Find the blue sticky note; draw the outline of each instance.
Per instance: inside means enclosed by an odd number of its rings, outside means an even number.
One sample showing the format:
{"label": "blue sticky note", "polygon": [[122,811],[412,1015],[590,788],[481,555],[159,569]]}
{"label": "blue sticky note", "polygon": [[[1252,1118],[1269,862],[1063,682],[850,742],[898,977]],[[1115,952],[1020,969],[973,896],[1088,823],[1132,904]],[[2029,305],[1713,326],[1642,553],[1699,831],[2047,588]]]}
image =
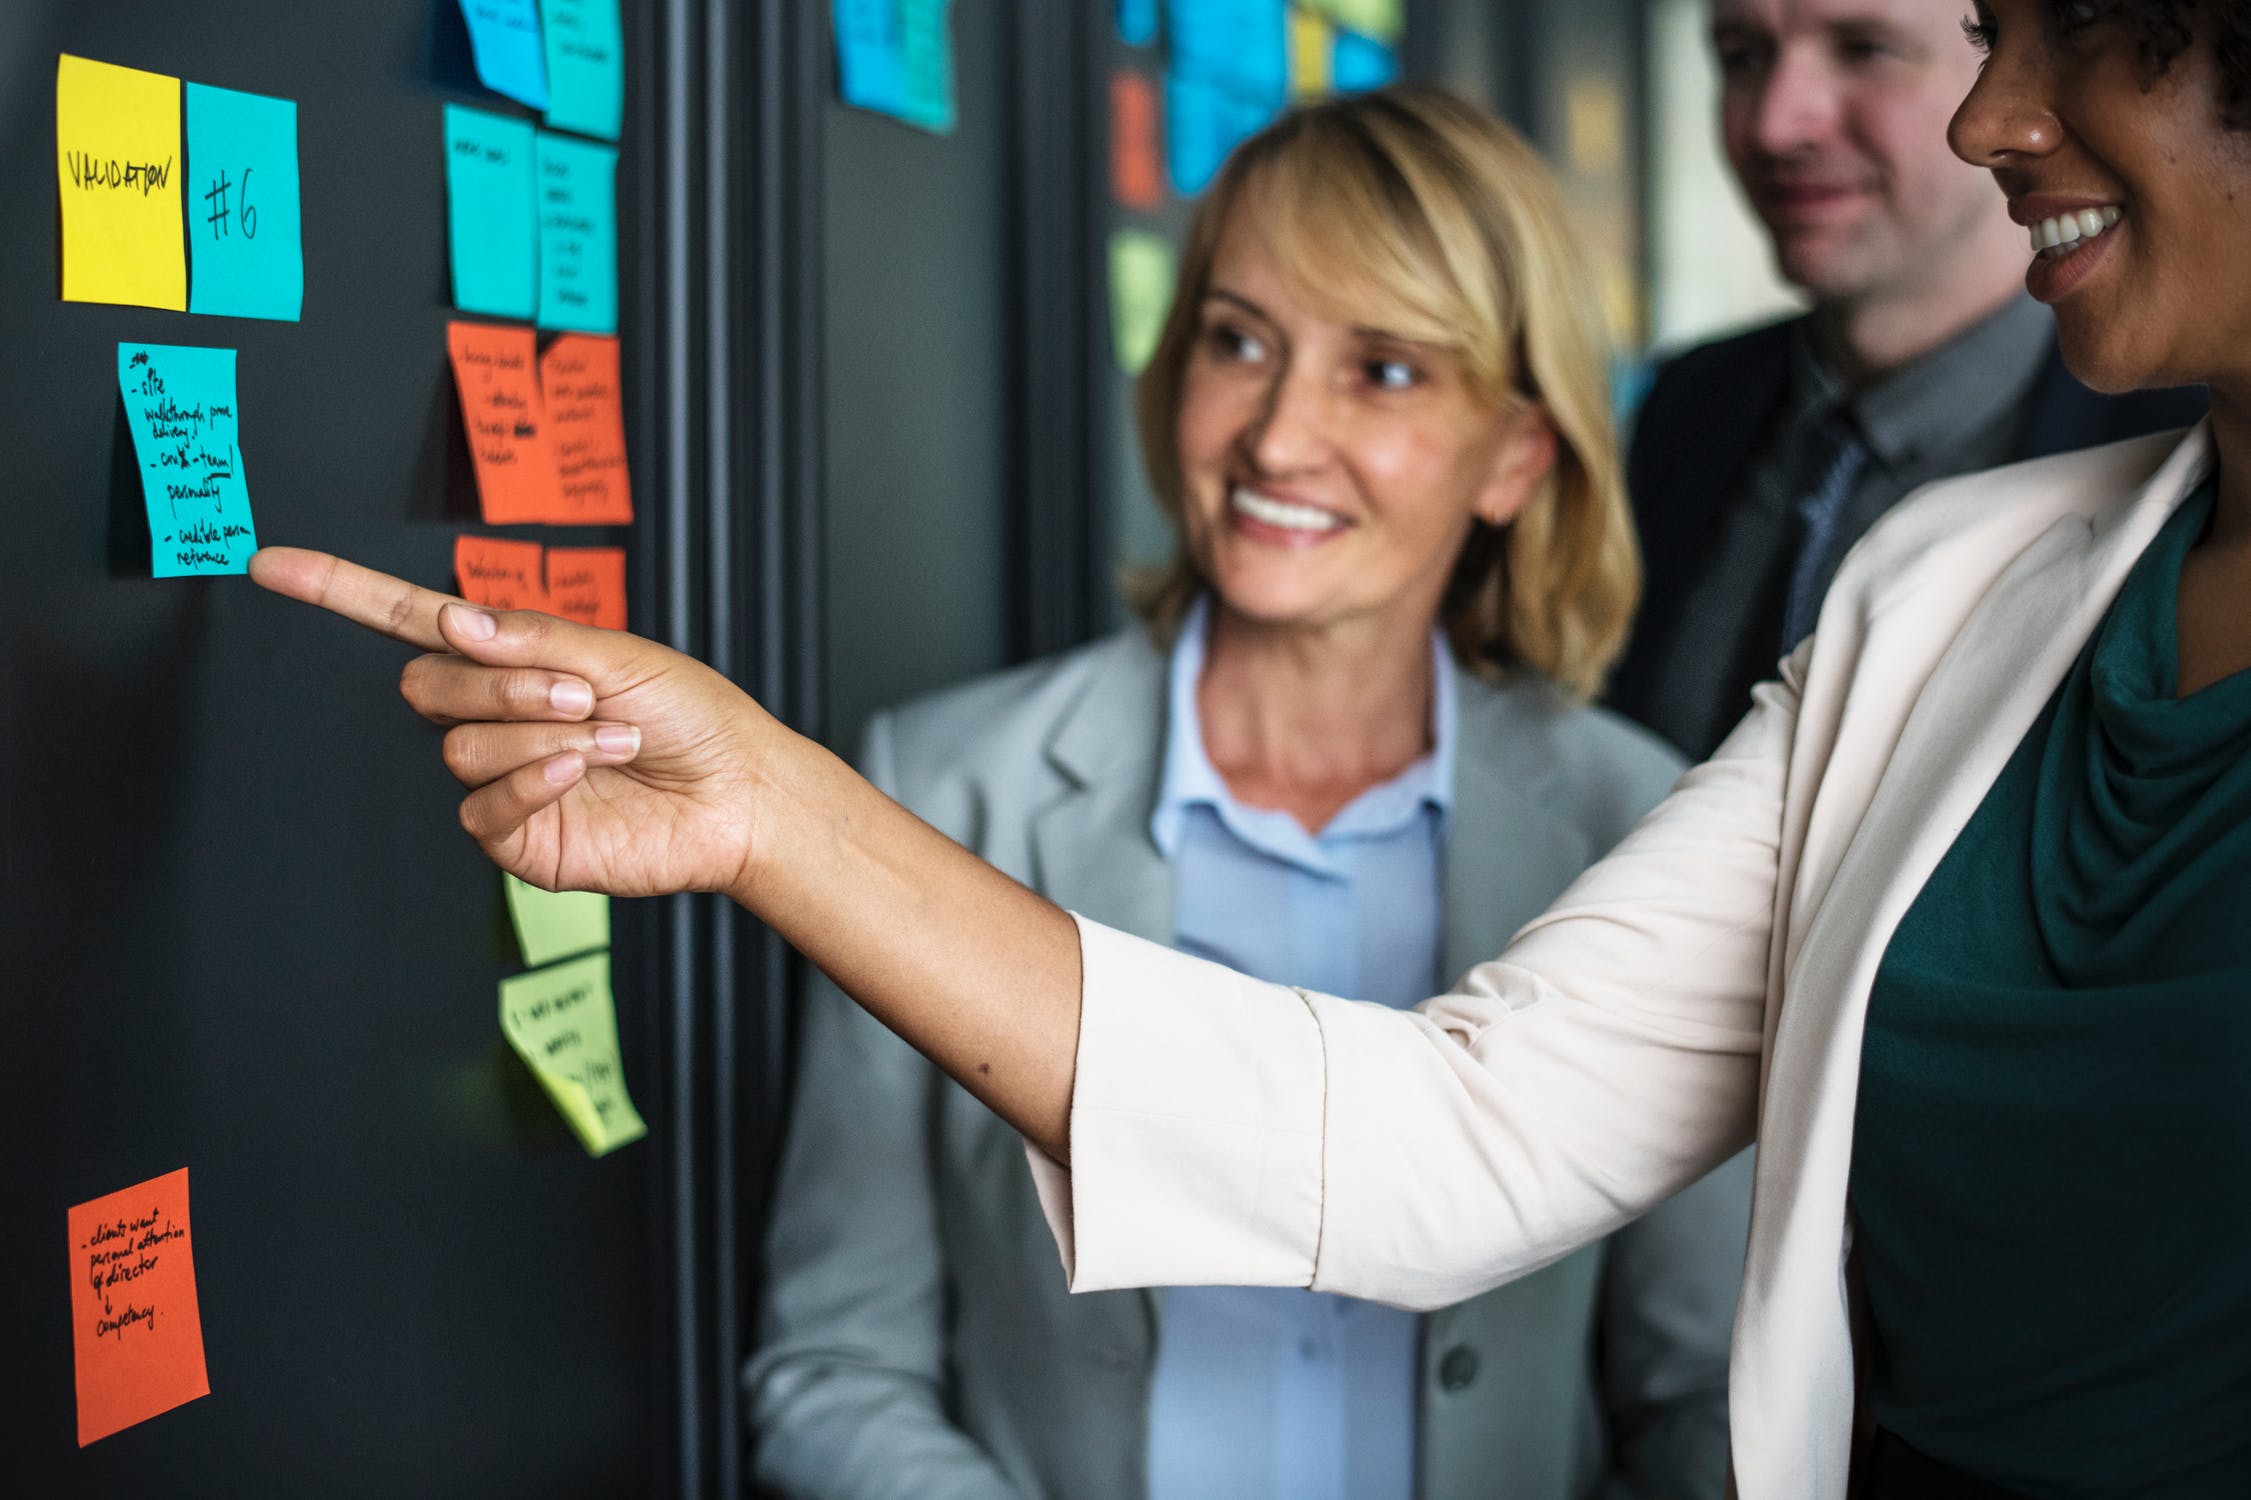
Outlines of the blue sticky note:
{"label": "blue sticky note", "polygon": [[303,280],[296,102],[191,83],[185,85],[189,241],[191,253],[191,312],[296,321],[301,316]]}
{"label": "blue sticky note", "polygon": [[141,478],[150,531],[153,577],[243,573],[257,546],[240,449],[235,349],[121,343],[118,347],[119,384]]}
{"label": "blue sticky note", "polygon": [[1273,102],[1243,99],[1220,87],[1173,73],[1166,80],[1167,107],[1166,140],[1168,171],[1175,191],[1184,197],[1198,194],[1210,181],[1234,147],[1273,119],[1280,107]]}
{"label": "blue sticky note", "polygon": [[455,306],[464,311],[527,319],[535,312],[538,264],[534,132],[530,123],[448,103],[444,111],[450,254]]}
{"label": "blue sticky note", "polygon": [[1399,72],[1396,53],[1381,42],[1355,32],[1340,30],[1336,34],[1332,55],[1332,85],[1338,93],[1362,92],[1383,87],[1392,82]]}
{"label": "blue sticky note", "polygon": [[550,104],[537,0],[459,0],[468,29],[477,75],[485,86],[538,110]]}
{"label": "blue sticky note", "polygon": [[543,0],[541,5],[549,102],[546,115],[547,125],[615,141],[621,131],[624,77],[624,47],[617,0]]}
{"label": "blue sticky note", "polygon": [[1288,98],[1288,18],[1285,0],[1167,0],[1166,21],[1169,32],[1172,71],[1197,82],[1217,86],[1247,101],[1269,103],[1278,109]]}
{"label": "blue sticky note", "polygon": [[933,133],[950,134],[955,126],[954,70],[950,26],[950,0],[832,0],[841,94],[847,104],[887,115]]}
{"label": "blue sticky note", "polygon": [[1120,40],[1130,46],[1148,46],[1154,44],[1158,28],[1158,0],[1115,0],[1115,24]]}
{"label": "blue sticky note", "polygon": [[615,150],[542,131],[536,136],[539,287],[537,324],[544,328],[614,335],[616,328],[616,293]]}

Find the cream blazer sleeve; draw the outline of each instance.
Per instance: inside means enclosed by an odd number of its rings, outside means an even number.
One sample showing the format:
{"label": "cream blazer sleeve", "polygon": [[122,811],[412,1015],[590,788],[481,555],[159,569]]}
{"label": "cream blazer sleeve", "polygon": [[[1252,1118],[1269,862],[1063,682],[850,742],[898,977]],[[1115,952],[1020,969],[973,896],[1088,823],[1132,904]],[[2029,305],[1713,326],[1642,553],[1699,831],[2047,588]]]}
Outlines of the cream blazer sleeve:
{"label": "cream blazer sleeve", "polygon": [[1080,919],[1084,994],[1067,1170],[1032,1150],[1032,1169],[1073,1290],[1178,1284],[1294,1285],[1427,1310],[1473,1296],[1614,1230],[1748,1144],[1754,1131],[1782,855],[1782,810],[1803,654],[1766,686],[1730,740],[1498,956],[1411,1013],[1258,982]]}

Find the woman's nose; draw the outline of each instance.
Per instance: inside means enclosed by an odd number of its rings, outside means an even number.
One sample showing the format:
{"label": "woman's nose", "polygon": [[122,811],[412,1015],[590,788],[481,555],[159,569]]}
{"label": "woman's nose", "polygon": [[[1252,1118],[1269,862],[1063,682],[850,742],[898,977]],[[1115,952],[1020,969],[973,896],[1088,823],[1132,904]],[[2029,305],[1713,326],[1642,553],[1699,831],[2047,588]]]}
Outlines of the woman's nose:
{"label": "woman's nose", "polygon": [[2029,46],[2013,46],[2004,40],[1998,44],[1950,122],[1948,139],[1956,155],[1973,166],[1996,169],[2050,153],[2060,142],[2062,127],[2050,104],[2044,82],[2045,71]]}
{"label": "woman's nose", "polygon": [[1301,471],[1317,465],[1331,439],[1332,414],[1326,384],[1307,373],[1286,371],[1277,376],[1247,440],[1251,454],[1259,470],[1271,474]]}

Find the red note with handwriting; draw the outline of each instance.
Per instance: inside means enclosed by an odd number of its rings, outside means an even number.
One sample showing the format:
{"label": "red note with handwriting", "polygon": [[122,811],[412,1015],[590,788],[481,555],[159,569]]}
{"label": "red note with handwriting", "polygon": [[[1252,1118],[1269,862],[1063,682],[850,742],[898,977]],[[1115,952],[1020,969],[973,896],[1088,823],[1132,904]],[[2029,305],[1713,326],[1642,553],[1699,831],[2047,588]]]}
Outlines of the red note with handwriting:
{"label": "red note with handwriting", "polygon": [[625,552],[615,547],[586,548],[550,548],[547,553],[548,608],[554,614],[589,625],[622,630],[626,628]]}
{"label": "red note with handwriting", "polygon": [[557,469],[544,425],[534,333],[529,329],[456,322],[448,324],[448,344],[479,487],[483,520],[494,525],[549,520],[559,507]]}
{"label": "red note with handwriting", "polygon": [[1112,74],[1110,93],[1111,165],[1112,191],[1117,203],[1134,209],[1153,210],[1162,207],[1164,196],[1160,159],[1158,106],[1150,78],[1130,70]]}
{"label": "red note with handwriting", "polygon": [[546,427],[559,475],[559,507],[547,519],[558,524],[623,524],[632,521],[621,392],[619,345],[615,338],[567,333],[555,339],[539,360]]}
{"label": "red note with handwriting", "polygon": [[83,1446],[209,1392],[190,1238],[187,1168],[68,1209],[79,1445]]}
{"label": "red note with handwriting", "polygon": [[460,535],[455,543],[455,571],[462,597],[472,603],[492,609],[549,610],[543,578],[543,550],[539,543]]}

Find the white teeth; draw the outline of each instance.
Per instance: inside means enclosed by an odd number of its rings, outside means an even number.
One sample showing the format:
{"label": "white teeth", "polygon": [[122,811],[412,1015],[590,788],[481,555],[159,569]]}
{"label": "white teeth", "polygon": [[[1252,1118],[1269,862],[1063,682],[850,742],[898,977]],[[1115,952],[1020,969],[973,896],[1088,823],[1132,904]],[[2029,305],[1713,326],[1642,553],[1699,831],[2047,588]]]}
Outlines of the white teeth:
{"label": "white teeth", "polygon": [[1230,500],[1233,508],[1260,522],[1287,529],[1311,532],[1337,529],[1345,523],[1340,518],[1320,509],[1271,499],[1239,486],[1231,492]]}
{"label": "white teeth", "polygon": [[2098,208],[2083,209],[2046,218],[2031,226],[2029,232],[2031,249],[2036,253],[2068,254],[2081,240],[2092,239],[2120,221],[2123,211],[2115,204]]}

